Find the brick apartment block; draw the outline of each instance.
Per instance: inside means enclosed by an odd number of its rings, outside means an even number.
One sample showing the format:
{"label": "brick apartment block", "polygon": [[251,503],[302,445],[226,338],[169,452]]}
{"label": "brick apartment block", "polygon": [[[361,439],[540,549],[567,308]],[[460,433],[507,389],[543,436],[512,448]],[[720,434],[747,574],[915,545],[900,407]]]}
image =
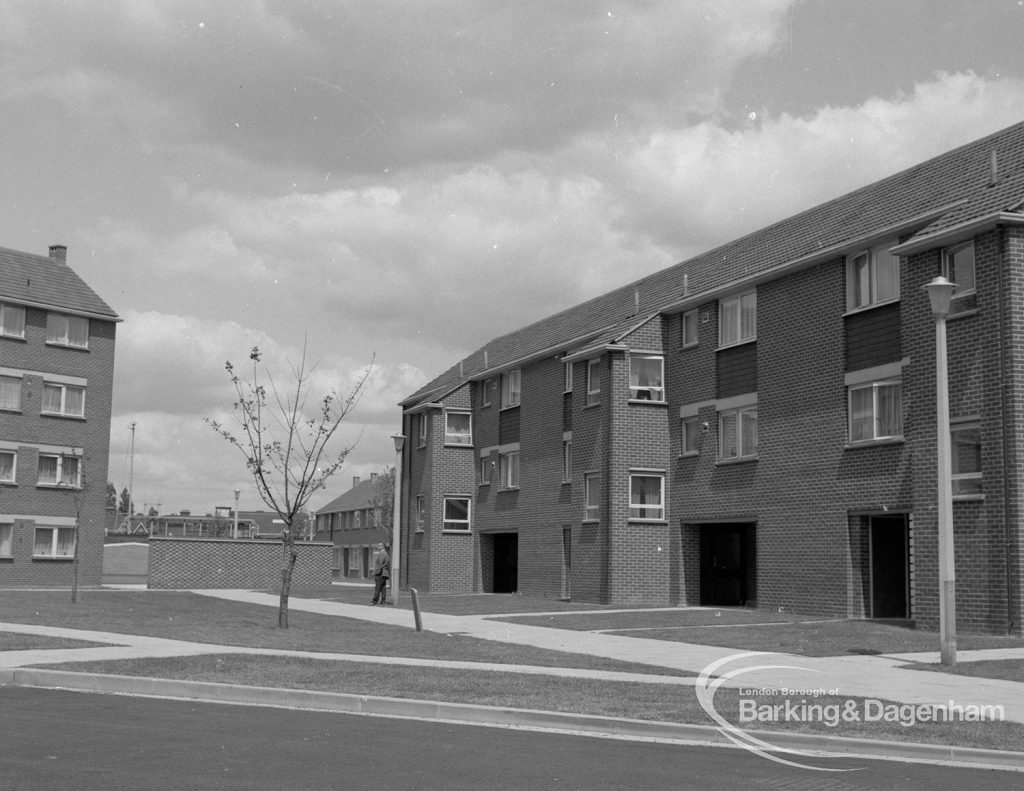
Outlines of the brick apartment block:
{"label": "brick apartment block", "polygon": [[1024,124],[1018,124],[489,342],[403,401],[402,584],[436,592],[501,592],[625,605],[746,605],[833,617],[908,618],[933,629],[938,621],[935,321],[923,286],[942,273],[958,284],[947,324],[958,620],[963,630],[1021,633],[1024,460]]}
{"label": "brick apartment block", "polygon": [[316,541],[330,542],[333,546],[332,574],[340,578],[366,579],[371,577],[374,555],[373,546],[378,543],[390,544],[390,532],[378,526],[378,509],[376,505],[379,495],[377,474],[371,474],[370,479],[364,480],[354,476],[352,487],[346,492],[332,500],[315,514]]}
{"label": "brick apartment block", "polygon": [[117,314],[66,265],[66,247],[54,245],[46,257],[0,248],[0,586],[71,586],[76,542],[79,561],[79,585],[101,585],[115,337]]}

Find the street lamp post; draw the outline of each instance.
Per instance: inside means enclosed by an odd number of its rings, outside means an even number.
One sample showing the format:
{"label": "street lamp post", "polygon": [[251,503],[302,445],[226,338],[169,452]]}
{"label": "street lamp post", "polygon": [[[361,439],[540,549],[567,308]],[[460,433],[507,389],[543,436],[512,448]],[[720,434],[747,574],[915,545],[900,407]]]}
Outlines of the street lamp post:
{"label": "street lamp post", "polygon": [[232,538],[237,539],[238,537],[238,522],[239,520],[238,513],[240,489],[236,488],[234,492],[235,505],[234,510],[233,527]]}
{"label": "street lamp post", "polygon": [[392,603],[397,606],[399,598],[401,558],[401,492],[402,452],[406,436],[400,434],[392,435],[396,456],[393,502],[393,520],[392,531],[393,535],[392,550],[392,567],[391,571]]}
{"label": "street lamp post", "polygon": [[952,476],[951,443],[949,422],[946,318],[949,312],[951,299],[956,285],[943,276],[938,276],[925,286],[929,296],[936,329],[936,398],[937,420],[937,518],[939,587],[940,653],[942,665],[953,667],[956,663],[955,567],[952,510]]}

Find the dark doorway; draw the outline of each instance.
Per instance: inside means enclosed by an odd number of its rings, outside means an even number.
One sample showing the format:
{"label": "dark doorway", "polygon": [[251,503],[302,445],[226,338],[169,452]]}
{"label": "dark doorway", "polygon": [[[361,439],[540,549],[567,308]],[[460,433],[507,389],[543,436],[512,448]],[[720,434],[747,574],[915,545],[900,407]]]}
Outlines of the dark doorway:
{"label": "dark doorway", "polygon": [[870,524],[871,618],[910,618],[909,605],[909,530],[906,515],[891,516],[871,516]]}
{"label": "dark doorway", "polygon": [[518,583],[518,535],[514,533],[498,533],[493,535],[494,557],[494,580],[493,593],[513,593],[517,591]]}
{"label": "dark doorway", "polygon": [[711,524],[701,526],[700,541],[701,567],[701,604],[708,606],[744,606],[752,594],[751,583],[754,560],[753,524]]}

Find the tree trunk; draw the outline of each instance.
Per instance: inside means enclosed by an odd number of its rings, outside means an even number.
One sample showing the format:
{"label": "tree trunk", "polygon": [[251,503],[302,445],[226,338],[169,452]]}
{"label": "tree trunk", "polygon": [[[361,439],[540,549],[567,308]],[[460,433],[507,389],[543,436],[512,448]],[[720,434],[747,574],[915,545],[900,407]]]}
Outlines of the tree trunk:
{"label": "tree trunk", "polygon": [[279,605],[278,626],[283,629],[288,629],[288,604],[292,575],[297,556],[294,546],[294,538],[289,530],[284,530],[282,534],[283,546],[283,564],[281,572],[281,588]]}

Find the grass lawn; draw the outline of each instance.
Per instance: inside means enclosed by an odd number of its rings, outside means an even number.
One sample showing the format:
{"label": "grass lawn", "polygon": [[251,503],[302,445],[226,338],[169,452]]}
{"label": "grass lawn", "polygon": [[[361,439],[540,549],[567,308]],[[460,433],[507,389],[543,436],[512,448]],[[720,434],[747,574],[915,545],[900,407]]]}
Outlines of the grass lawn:
{"label": "grass lawn", "polygon": [[936,664],[926,664],[922,663],[910,665],[910,669],[950,673],[963,676],[1004,680],[1020,683],[1024,683],[1024,659],[1004,659],[967,662],[962,662],[951,668]]}
{"label": "grass lawn", "polygon": [[79,602],[72,606],[65,591],[5,591],[2,621],[151,636],[214,644],[278,649],[533,665],[673,675],[691,675],[621,661],[487,641],[465,636],[430,633],[354,619],[289,611],[289,630],[278,629],[276,608],[233,602],[184,592],[98,590],[79,592]]}
{"label": "grass lawn", "polygon": [[[697,702],[692,686],[568,679],[477,671],[400,667],[368,663],[333,662],[272,657],[209,656],[66,664],[51,667],[59,669],[237,684],[468,703],[483,705],[707,725],[715,724]],[[967,746],[1018,751],[1024,743],[1024,725],[1013,723],[918,723],[908,728],[892,722],[842,722],[836,727],[829,727],[820,720],[806,723],[783,722],[769,726],[742,724],[746,731],[781,730],[825,735]],[[739,691],[720,689],[715,695],[715,709],[732,722],[738,722]],[[812,702],[845,706],[849,698],[821,698]]]}
{"label": "grass lawn", "polygon": [[99,646],[105,644],[86,641],[76,640],[45,635],[36,635],[15,633],[0,631],[0,651],[42,650],[86,648]]}

